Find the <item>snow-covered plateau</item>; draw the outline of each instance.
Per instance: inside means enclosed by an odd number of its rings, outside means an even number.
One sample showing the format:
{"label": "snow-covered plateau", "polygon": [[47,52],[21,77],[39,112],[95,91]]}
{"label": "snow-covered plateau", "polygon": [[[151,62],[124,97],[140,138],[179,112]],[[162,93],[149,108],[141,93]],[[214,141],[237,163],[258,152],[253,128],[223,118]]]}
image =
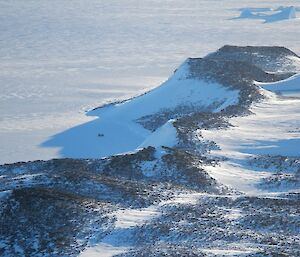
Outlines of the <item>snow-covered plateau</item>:
{"label": "snow-covered plateau", "polygon": [[60,147],[60,155],[70,157],[43,161],[19,162],[0,166],[0,228],[0,255],[5,256],[79,256],[83,257],[106,256],[132,257],[153,256],[300,256],[300,97],[295,92],[299,92],[300,57],[288,48],[273,46],[236,46],[226,45],[202,58],[188,58],[174,72],[166,82],[144,94],[96,108],[89,112],[95,119],[57,134],[45,141],[42,147]]}

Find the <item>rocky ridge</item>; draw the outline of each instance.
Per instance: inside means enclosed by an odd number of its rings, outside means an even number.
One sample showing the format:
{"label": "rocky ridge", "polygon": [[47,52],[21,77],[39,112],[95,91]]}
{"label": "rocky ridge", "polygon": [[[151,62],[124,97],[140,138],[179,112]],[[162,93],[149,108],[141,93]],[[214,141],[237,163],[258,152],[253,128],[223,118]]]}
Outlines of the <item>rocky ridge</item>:
{"label": "rocky ridge", "polygon": [[[4,165],[0,166],[0,183],[1,187],[0,202],[0,256],[78,256],[84,249],[102,242],[116,232],[119,238],[111,244],[128,246],[128,250],[119,256],[221,256],[225,254],[241,256],[300,256],[300,237],[299,192],[282,194],[275,197],[263,196],[249,196],[223,185],[209,175],[205,167],[218,165],[222,160],[210,156],[209,152],[219,146],[214,142],[208,141],[196,132],[200,129],[216,129],[221,130],[231,126],[229,118],[250,115],[249,108],[253,102],[264,101],[265,96],[262,91],[254,82],[274,82],[290,77],[298,71],[291,61],[299,56],[284,47],[247,47],[225,46],[218,51],[203,58],[189,58],[186,62],[189,68],[188,78],[206,81],[207,83],[216,82],[229,89],[239,91],[238,103],[226,107],[215,112],[205,111],[189,106],[166,110],[140,118],[137,122],[150,131],[155,131],[169,120],[175,119],[173,125],[177,132],[177,144],[172,147],[164,146],[159,150],[151,146],[129,153],[98,159],[61,159]],[[299,158],[292,159],[284,156],[258,156],[248,162],[254,166],[265,165],[265,169],[271,169],[275,173],[266,181],[262,181],[261,187],[276,186],[280,183],[293,183],[295,189],[299,188]],[[159,215],[137,226],[119,229],[116,224],[118,217],[114,214],[120,210],[139,210],[150,206],[156,206]],[[180,203],[171,201],[181,195],[196,195],[194,202]],[[291,170],[289,174],[283,172],[287,169]]]}

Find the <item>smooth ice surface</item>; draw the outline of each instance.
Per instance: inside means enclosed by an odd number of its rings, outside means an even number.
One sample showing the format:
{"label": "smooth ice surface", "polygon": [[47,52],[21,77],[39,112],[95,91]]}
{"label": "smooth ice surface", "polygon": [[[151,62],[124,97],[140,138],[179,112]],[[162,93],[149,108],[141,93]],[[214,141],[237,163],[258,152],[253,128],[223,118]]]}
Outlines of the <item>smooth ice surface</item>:
{"label": "smooth ice surface", "polygon": [[[239,15],[238,8],[245,8],[253,6],[259,8],[276,8],[284,3],[270,0],[239,1],[231,0],[219,2],[208,0],[147,1],[131,0],[113,1],[46,0],[40,1],[0,0],[0,156],[0,163],[40,159],[48,159],[61,156],[58,148],[41,148],[39,145],[53,135],[93,119],[84,115],[84,111],[115,99],[123,99],[146,91],[160,84],[188,57],[201,57],[226,44],[247,45],[280,45],[285,46],[300,54],[299,37],[300,19],[281,22],[262,24],[261,20],[230,20]],[[299,6],[299,0],[284,1],[285,6]]]}
{"label": "smooth ice surface", "polygon": [[255,19],[264,20],[265,23],[276,22],[293,19],[296,19],[297,17],[296,13],[299,9],[294,6],[282,6],[280,7],[275,9],[269,8],[243,8],[242,7],[240,16],[236,19]]}

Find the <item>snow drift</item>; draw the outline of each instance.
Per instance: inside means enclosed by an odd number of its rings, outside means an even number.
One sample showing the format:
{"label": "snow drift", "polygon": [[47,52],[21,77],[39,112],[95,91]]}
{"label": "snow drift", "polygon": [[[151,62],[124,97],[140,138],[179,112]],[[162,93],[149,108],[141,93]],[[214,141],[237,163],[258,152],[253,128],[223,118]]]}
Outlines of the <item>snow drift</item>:
{"label": "snow drift", "polygon": [[[153,131],[149,130],[145,124],[150,117],[154,121],[156,117],[160,117],[160,123],[154,125],[156,131],[170,120],[196,111],[211,112],[220,111],[228,106],[238,102],[239,91],[227,88],[218,83],[205,81],[191,76],[190,65],[186,60],[165,83],[151,91],[140,96],[119,103],[113,104],[98,108],[89,112],[88,115],[99,117],[92,121],[78,126],[56,135],[42,145],[45,147],[60,147],[62,156],[66,157],[81,158],[94,158],[107,156],[135,150],[146,141],[148,146],[152,144],[150,140]],[[161,143],[157,142],[158,137],[156,132],[154,143],[156,147]],[[164,141],[160,144],[163,145]]]}
{"label": "snow drift", "polygon": [[285,80],[272,83],[256,83],[265,89],[276,92],[293,91],[300,91],[300,75],[298,74],[297,74]]}

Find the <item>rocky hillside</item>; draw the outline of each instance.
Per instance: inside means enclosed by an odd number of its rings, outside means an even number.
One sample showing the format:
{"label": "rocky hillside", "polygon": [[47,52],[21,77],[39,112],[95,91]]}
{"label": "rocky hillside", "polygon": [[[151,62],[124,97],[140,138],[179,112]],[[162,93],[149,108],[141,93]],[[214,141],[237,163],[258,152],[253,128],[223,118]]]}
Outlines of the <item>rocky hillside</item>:
{"label": "rocky hillside", "polygon": [[[239,144],[248,147],[243,138],[257,140],[244,133],[250,130],[264,129],[266,146],[273,129],[284,123],[278,117],[278,124],[269,122],[272,116],[266,116],[266,111],[272,109],[273,115],[277,109],[281,117],[296,117],[285,121],[294,134],[280,132],[279,136],[286,140],[298,140],[300,125],[298,121],[299,99],[280,97],[261,88],[260,83],[282,82],[299,72],[299,56],[284,47],[250,47],[226,46],[203,58],[188,58],[170,79],[161,86],[143,95],[126,101],[95,109],[92,113],[100,116],[100,121],[88,125],[90,133],[82,148],[97,144],[91,148],[99,158],[85,159],[70,158],[0,165],[0,256],[168,256],[300,256],[300,174],[300,154],[296,147],[292,154],[285,151],[284,144],[279,145],[280,155],[269,152],[250,152],[233,147]],[[56,146],[64,136],[71,140],[70,134],[63,133],[51,141]],[[254,126],[261,116],[265,118],[265,127]],[[68,146],[80,150],[79,142]],[[105,153],[119,153],[101,157]],[[132,152],[122,153],[124,149]],[[274,136],[270,142],[274,145]],[[127,140],[132,142],[126,146]]]}

